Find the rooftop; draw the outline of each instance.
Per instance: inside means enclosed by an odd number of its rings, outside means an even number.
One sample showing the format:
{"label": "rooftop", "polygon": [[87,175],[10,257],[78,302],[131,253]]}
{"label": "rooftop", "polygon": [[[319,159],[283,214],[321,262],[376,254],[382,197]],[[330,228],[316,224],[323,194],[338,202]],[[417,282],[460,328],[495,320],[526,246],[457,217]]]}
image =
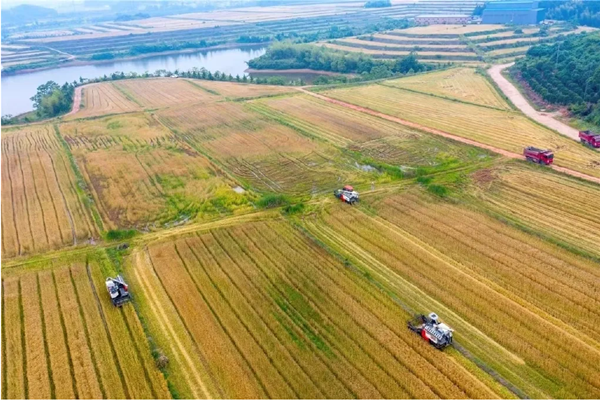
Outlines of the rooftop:
{"label": "rooftop", "polygon": [[471,16],[464,14],[425,14],[423,15],[417,15],[416,18],[463,18],[467,18]]}

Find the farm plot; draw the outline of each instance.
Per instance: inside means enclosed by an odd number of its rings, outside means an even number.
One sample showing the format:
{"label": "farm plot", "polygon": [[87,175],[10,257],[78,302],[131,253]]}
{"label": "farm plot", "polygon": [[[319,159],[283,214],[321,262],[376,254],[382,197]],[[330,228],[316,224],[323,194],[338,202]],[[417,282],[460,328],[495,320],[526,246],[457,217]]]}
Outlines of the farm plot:
{"label": "farm plot", "polygon": [[209,102],[215,101],[219,97],[202,90],[186,80],[182,80],[170,78],[159,78],[157,79],[131,80],[125,80],[113,82],[113,85],[129,99],[142,107],[151,108],[159,108],[182,104]]}
{"label": "farm plot", "polygon": [[[477,57],[476,53],[467,50],[459,52],[447,51],[428,51],[425,49],[417,52],[417,58],[425,60],[438,58],[442,57],[447,60],[476,60]],[[344,46],[343,44],[323,43],[319,43],[320,46],[327,47],[332,49],[353,52],[358,52],[372,55],[389,56],[405,56],[412,53],[414,49],[408,49],[403,51],[385,50],[376,50],[359,47],[354,47]]]}
{"label": "farm plot", "polygon": [[517,112],[497,110],[451,101],[380,85],[367,86],[330,90],[322,93],[328,96],[365,107],[427,126],[439,129],[450,133],[504,149],[519,154],[525,146],[535,146],[552,149],[555,154],[555,163],[594,176],[600,176],[600,164],[597,153],[573,141],[536,124]]}
{"label": "farm plot", "polygon": [[590,206],[595,198],[600,198],[600,191],[597,186],[589,184],[564,176],[513,166],[507,168],[487,170],[477,173],[473,177],[477,185],[473,194],[482,201],[481,206],[490,211],[500,219],[538,234],[562,246],[600,259],[600,210]]}
{"label": "farm plot", "polygon": [[207,80],[190,80],[194,85],[209,92],[209,93],[221,95],[229,99],[241,99],[277,95],[287,93],[289,93],[295,89],[287,87],[264,85],[238,83],[213,81]]}
{"label": "farm plot", "polygon": [[99,235],[87,206],[81,201],[77,180],[71,168],[69,160],[51,125],[39,125],[3,132],[2,141],[2,255],[6,258],[46,251],[80,243],[91,238]]}
{"label": "farm plot", "polygon": [[387,81],[384,85],[388,85],[460,100],[506,110],[511,109],[506,102],[489,82],[483,77],[477,74],[474,69],[466,68],[457,68],[438,72]]}
{"label": "farm plot", "polygon": [[73,114],[71,118],[83,118],[111,114],[124,113],[139,110],[141,107],[123,94],[111,83],[94,84],[87,85],[82,88],[82,106],[77,113]]}
{"label": "farm plot", "polygon": [[235,208],[244,206],[247,202],[245,195],[233,193],[232,187],[237,186],[206,158],[176,138],[157,121],[143,114],[133,114],[126,116],[119,116],[65,123],[59,127],[91,191],[103,220],[110,229],[135,227],[148,229],[171,221],[193,219],[199,214],[230,213]]}
{"label": "farm plot", "polygon": [[252,109],[304,132],[326,140],[335,145],[360,153],[361,157],[394,165],[400,165],[408,173],[412,168],[424,166],[437,166],[444,163],[455,162],[479,162],[486,158],[483,152],[453,143],[447,140],[418,132],[409,128],[323,101],[310,96],[303,95],[292,97],[282,97],[257,101],[250,103]]}
{"label": "farm plot", "polygon": [[150,244],[133,258],[134,262],[128,269],[140,288],[148,319],[157,330],[153,335],[161,347],[172,354],[172,366],[189,372],[187,379],[181,382],[181,393],[197,391],[202,396],[234,398],[261,397],[309,398],[372,397],[400,398],[413,397],[494,397],[506,394],[504,389],[482,376],[469,361],[454,351],[439,353],[405,328],[406,313],[387,296],[283,221],[249,223],[208,231]]}
{"label": "farm plot", "polygon": [[171,398],[166,383],[160,371],[156,368],[142,327],[132,306],[128,305],[120,309],[113,307],[104,287],[104,274],[115,274],[96,263],[88,265],[76,262],[71,264],[44,265],[33,270],[3,271],[3,330],[2,344],[6,349],[2,367],[7,369],[3,383],[3,398]]}
{"label": "farm plot", "polygon": [[311,233],[400,299],[407,307],[424,312],[434,310],[444,317],[456,331],[455,341],[502,377],[510,388],[521,396],[542,397],[597,397],[600,390],[596,364],[600,359],[600,337],[593,327],[598,323],[600,271],[594,263],[462,206],[439,201],[415,189],[398,195],[375,199],[370,203],[369,216],[358,209],[336,205],[325,210],[320,218],[307,218],[303,223]]}
{"label": "farm plot", "polygon": [[337,181],[347,175],[340,161],[341,154],[333,147],[306,137],[292,129],[253,111],[242,103],[217,103],[210,105],[205,105],[162,111],[158,112],[159,119],[180,137],[191,145],[215,159],[234,174],[261,191],[307,194],[332,189]]}

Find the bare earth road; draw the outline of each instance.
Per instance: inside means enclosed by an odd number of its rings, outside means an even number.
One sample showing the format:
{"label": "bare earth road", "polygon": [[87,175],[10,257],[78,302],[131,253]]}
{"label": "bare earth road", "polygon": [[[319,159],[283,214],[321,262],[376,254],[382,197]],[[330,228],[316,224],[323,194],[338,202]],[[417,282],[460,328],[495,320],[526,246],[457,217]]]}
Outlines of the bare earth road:
{"label": "bare earth road", "polygon": [[82,92],[83,86],[79,86],[75,88],[73,103],[73,107],[71,111],[67,114],[65,115],[71,115],[76,113],[80,110]]}
{"label": "bare earth road", "polygon": [[[523,155],[510,152],[506,150],[478,142],[473,140],[458,136],[436,129],[428,127],[379,112],[363,107],[328,97],[321,94],[315,93],[302,88],[297,88],[301,92],[328,102],[334,104],[348,108],[371,115],[375,116],[429,133],[445,137],[460,142],[488,150],[506,157],[514,159],[523,159]],[[600,184],[600,178],[591,176],[583,173],[559,166],[553,165],[550,168],[566,174]]]}
{"label": "bare earth road", "polygon": [[575,129],[549,116],[535,110],[528,102],[515,86],[502,75],[503,70],[513,65],[515,63],[508,63],[510,64],[496,65],[492,66],[488,71],[489,74],[503,92],[512,102],[519,109],[526,115],[541,124],[542,124],[555,131],[574,140],[579,141],[578,130]]}

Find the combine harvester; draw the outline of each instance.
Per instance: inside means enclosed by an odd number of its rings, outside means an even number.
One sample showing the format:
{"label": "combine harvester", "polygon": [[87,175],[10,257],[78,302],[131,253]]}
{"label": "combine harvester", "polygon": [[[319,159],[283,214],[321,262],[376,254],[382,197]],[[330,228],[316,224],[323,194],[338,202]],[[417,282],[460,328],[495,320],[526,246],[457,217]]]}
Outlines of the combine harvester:
{"label": "combine harvester", "polygon": [[423,339],[436,348],[441,350],[453,344],[453,329],[440,321],[436,313],[431,313],[427,316],[423,315],[416,316],[414,320],[408,322],[408,328],[422,337]]}
{"label": "combine harvester", "polygon": [[554,155],[552,151],[548,150],[540,149],[530,146],[524,149],[523,154],[527,161],[533,162],[535,163],[548,165],[552,164],[554,159]]}
{"label": "combine harvester", "polygon": [[117,278],[107,277],[105,283],[108,291],[112,302],[115,307],[121,307],[125,303],[131,300],[131,296],[128,289],[128,286],[121,275],[117,275]]}
{"label": "combine harvester", "polygon": [[359,201],[359,194],[355,191],[353,187],[349,185],[347,185],[342,188],[334,191],[334,196],[342,201],[351,205]]}
{"label": "combine harvester", "polygon": [[579,131],[579,135],[580,141],[583,145],[588,146],[592,148],[600,148],[600,134],[595,133],[591,131],[587,130],[588,131]]}

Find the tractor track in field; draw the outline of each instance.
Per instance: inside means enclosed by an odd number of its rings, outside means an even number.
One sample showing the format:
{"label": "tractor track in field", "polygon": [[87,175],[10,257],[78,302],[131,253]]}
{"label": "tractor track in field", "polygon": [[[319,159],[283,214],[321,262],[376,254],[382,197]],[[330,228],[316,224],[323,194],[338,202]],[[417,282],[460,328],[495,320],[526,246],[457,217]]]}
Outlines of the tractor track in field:
{"label": "tractor track in field", "polygon": [[[522,155],[482,143],[433,128],[412,122],[364,107],[328,97],[321,94],[315,93],[301,87],[297,89],[301,92],[324,101],[367,114],[401,124],[405,126],[463,143],[485,149],[508,158],[515,159],[523,159]],[[569,175],[575,177],[599,184],[600,184],[600,178],[592,176],[560,166],[552,165],[549,167],[556,171],[564,173]]]}

